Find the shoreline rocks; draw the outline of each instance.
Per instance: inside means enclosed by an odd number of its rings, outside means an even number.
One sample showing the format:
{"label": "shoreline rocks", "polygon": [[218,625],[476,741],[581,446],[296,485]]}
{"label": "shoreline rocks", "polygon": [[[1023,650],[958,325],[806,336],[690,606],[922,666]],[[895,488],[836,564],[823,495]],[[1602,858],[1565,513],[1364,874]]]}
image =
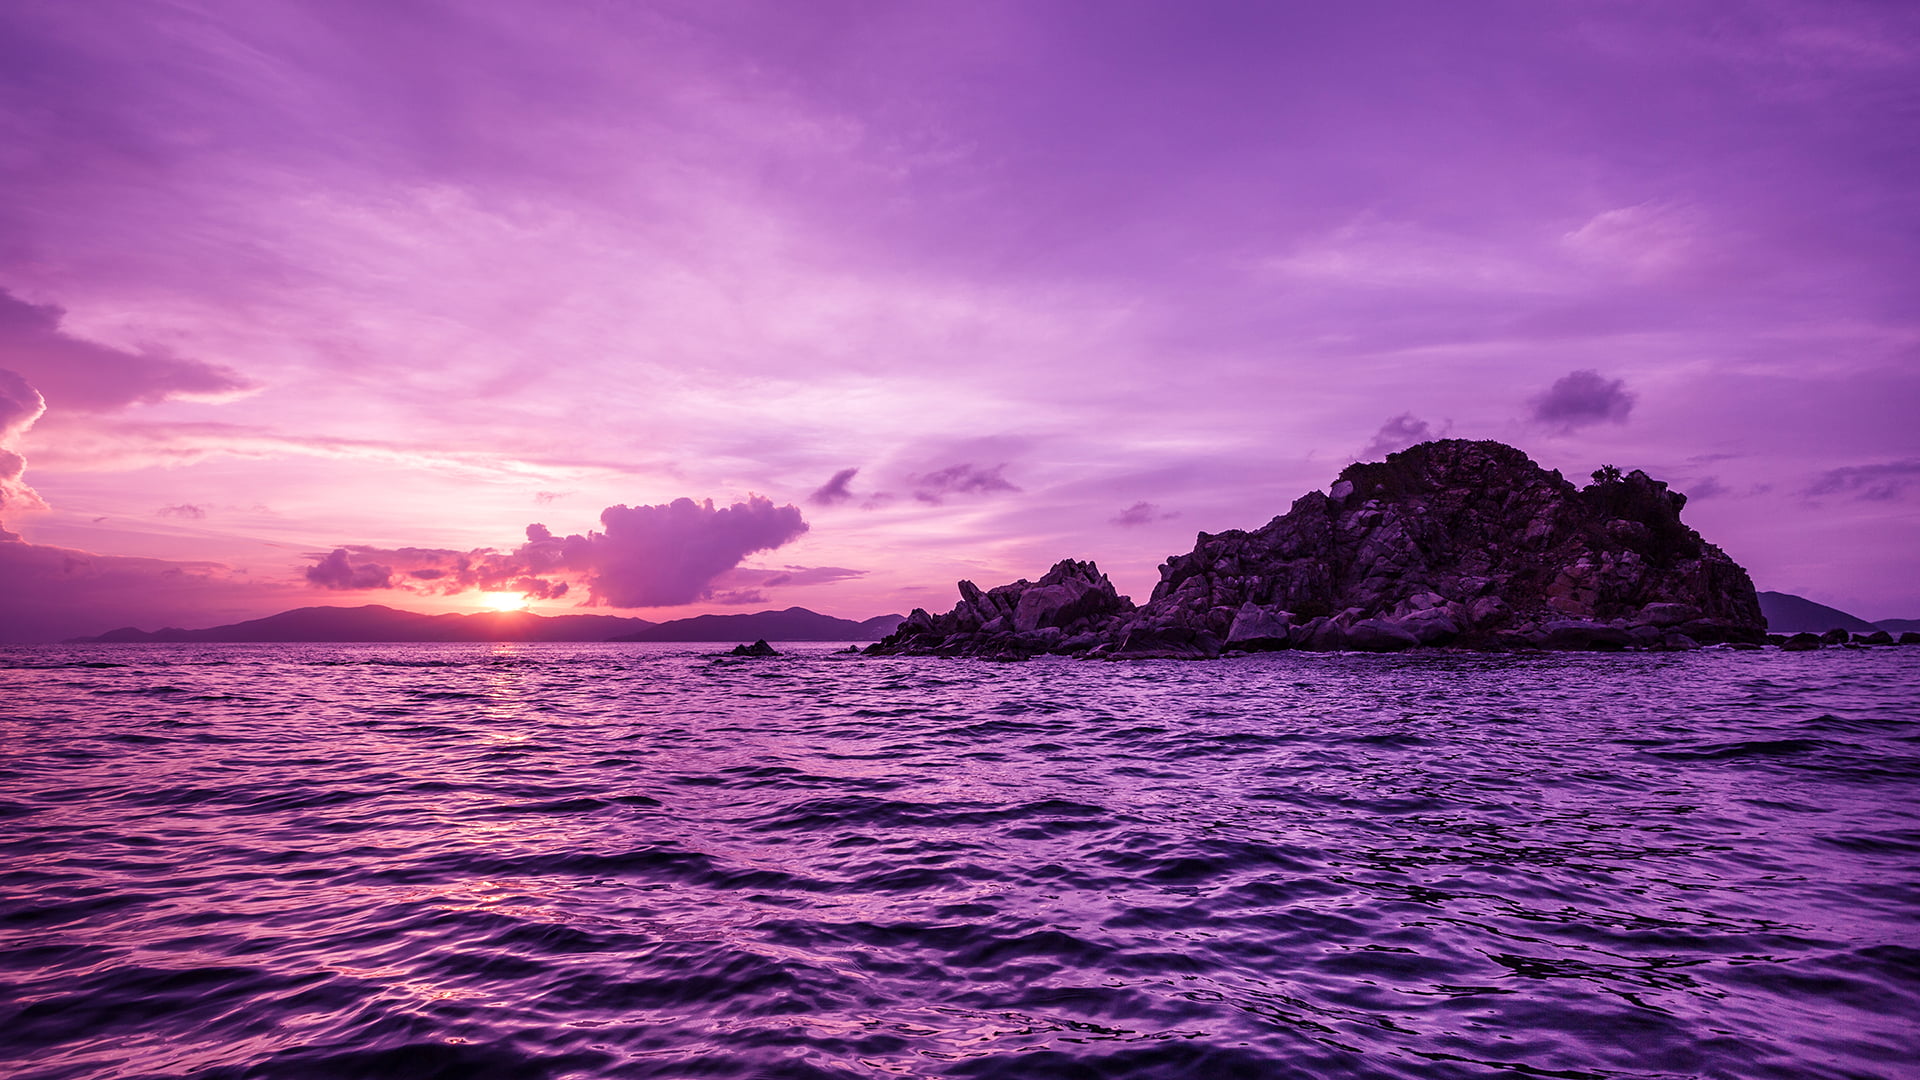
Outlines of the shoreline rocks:
{"label": "shoreline rocks", "polygon": [[1037,582],[1020,581],[985,591],[963,580],[958,605],[944,616],[918,610],[867,653],[1001,657],[1053,654],[1105,658],[1211,658],[1229,651],[1292,649],[1388,652],[1423,648],[1608,650],[1756,646],[1765,641],[1765,624],[1753,585],[1743,568],[1679,520],[1685,497],[1639,471],[1610,474],[1581,489],[1504,443],[1442,439],[1344,469],[1327,493],[1310,492],[1260,529],[1199,534],[1193,551],[1167,559],[1147,605],[1120,596],[1092,562],[1062,560]]}

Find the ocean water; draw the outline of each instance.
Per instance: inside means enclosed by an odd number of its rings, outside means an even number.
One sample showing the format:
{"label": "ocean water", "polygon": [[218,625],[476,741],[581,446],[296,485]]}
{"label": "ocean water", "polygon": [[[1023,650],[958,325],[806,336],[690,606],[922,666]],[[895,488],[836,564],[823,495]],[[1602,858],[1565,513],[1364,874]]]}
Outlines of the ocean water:
{"label": "ocean water", "polygon": [[982,662],[851,656],[808,645],[773,660],[718,659],[697,646],[503,645],[108,646],[0,648],[0,1074],[13,1078],[1106,1077],[1920,1077],[1920,648],[1625,655],[1269,655],[1206,663]]}

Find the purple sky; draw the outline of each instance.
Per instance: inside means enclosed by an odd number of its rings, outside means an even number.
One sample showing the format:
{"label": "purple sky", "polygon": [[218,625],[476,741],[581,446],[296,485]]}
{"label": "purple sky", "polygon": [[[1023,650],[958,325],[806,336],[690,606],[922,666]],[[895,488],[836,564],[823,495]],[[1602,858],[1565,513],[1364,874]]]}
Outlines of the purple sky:
{"label": "purple sky", "polygon": [[1849,2],[1175,3],[514,3],[17,0],[0,10],[0,536],[0,639],[219,622],[320,602],[474,611],[487,593],[524,593],[545,613],[594,602],[654,618],[798,604],[845,617],[951,605],[953,580],[1035,577],[1061,556],[1093,558],[1138,599],[1196,531],[1258,526],[1351,461],[1440,435],[1502,439],[1578,479],[1603,462],[1645,469],[1691,495],[1687,520],[1751,570],[1757,582],[1876,618],[1920,616],[1920,6]]}

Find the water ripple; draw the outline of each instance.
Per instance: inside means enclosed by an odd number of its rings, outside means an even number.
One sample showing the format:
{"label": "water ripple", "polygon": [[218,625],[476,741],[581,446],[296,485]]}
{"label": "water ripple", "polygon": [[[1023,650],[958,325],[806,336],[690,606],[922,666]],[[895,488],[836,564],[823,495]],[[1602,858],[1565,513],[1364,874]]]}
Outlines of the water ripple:
{"label": "water ripple", "polygon": [[849,656],[811,645],[770,661],[712,657],[697,647],[633,645],[11,647],[0,662],[0,1073],[19,1078],[574,1077],[1914,1077],[1920,972],[1920,650],[1532,656],[1267,655],[1205,664],[1036,662],[1020,665]]}

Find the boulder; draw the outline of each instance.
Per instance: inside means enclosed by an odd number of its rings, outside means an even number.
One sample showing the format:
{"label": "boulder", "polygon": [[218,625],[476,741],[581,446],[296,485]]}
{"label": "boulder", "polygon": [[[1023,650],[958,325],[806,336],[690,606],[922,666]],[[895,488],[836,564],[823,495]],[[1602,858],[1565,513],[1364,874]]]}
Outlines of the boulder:
{"label": "boulder", "polygon": [[1920,644],[1920,632],[1914,631],[1904,631],[1899,635],[1898,644],[1905,645]]}
{"label": "boulder", "polygon": [[1584,620],[1554,620],[1541,627],[1545,634],[1545,645],[1549,648],[1590,651],[1617,651],[1633,643],[1632,637],[1621,627]]}
{"label": "boulder", "polygon": [[1895,644],[1895,640],[1887,630],[1878,630],[1868,634],[1855,634],[1852,638],[1853,642],[1864,645],[1874,646]]}
{"label": "boulder", "polygon": [[1701,618],[1701,612],[1692,606],[1684,603],[1653,602],[1642,607],[1639,620],[1648,625],[1665,628],[1693,621]]}
{"label": "boulder", "polygon": [[1780,646],[1783,651],[1814,651],[1820,649],[1823,643],[1823,636],[1805,631],[1788,636]]}
{"label": "boulder", "polygon": [[1235,611],[1225,639],[1225,647],[1249,650],[1281,649],[1287,647],[1292,626],[1292,613],[1247,601]]}
{"label": "boulder", "polygon": [[1376,652],[1392,652],[1418,647],[1421,643],[1416,636],[1393,620],[1385,619],[1363,619],[1355,622],[1345,630],[1345,648],[1357,651]]}
{"label": "boulder", "polygon": [[751,645],[744,644],[736,645],[727,655],[741,657],[769,657],[781,655],[763,639],[754,641]]}

